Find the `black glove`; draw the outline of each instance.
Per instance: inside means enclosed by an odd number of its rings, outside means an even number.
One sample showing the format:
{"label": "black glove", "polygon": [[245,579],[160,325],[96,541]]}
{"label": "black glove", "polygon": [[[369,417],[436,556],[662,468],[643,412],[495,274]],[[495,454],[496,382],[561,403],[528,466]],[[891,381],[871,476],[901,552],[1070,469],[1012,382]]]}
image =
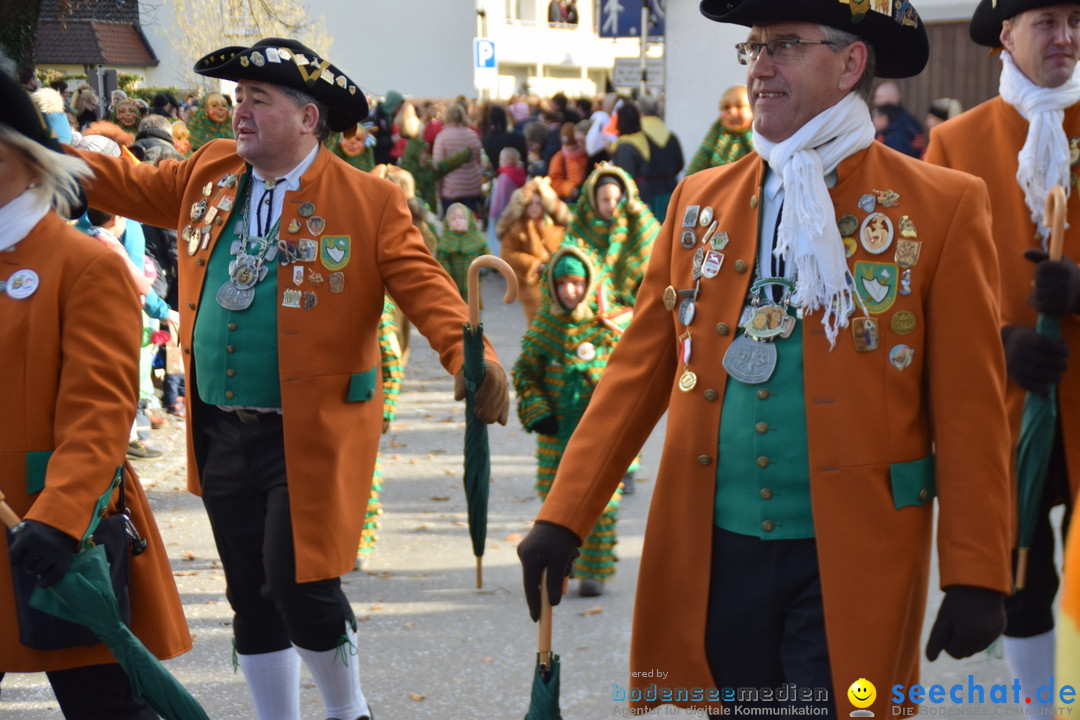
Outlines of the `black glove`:
{"label": "black glove", "polygon": [[[502,425],[507,424],[510,402],[506,374],[499,364],[490,360],[485,360],[485,376],[480,386],[475,393],[473,406],[474,414],[484,422],[490,424],[497,422]],[[467,397],[463,367],[455,376],[454,395],[455,400],[463,400]]]}
{"label": "black glove", "polygon": [[1050,261],[1045,251],[1032,249],[1025,252],[1023,257],[1037,264],[1035,271],[1032,293],[1028,301],[1038,312],[1050,315],[1061,315],[1080,312],[1080,268],[1071,258],[1063,256],[1060,260]]}
{"label": "black glove", "polygon": [[53,585],[61,579],[69,566],[79,543],[76,539],[49,525],[33,520],[26,520],[21,525],[21,530],[17,530],[17,535],[9,550],[10,562],[12,566],[26,571],[38,577],[40,586],[44,588]]}
{"label": "black glove", "polygon": [[945,588],[945,595],[930,633],[926,649],[927,660],[934,661],[943,649],[956,659],[967,657],[988,647],[1005,630],[1006,620],[1003,594],[997,591],[980,587],[958,585]]}
{"label": "black glove", "polygon": [[552,606],[558,605],[561,599],[564,578],[570,575],[573,560],[579,555],[578,548],[581,542],[575,533],[563,526],[543,521],[537,521],[526,537],[518,544],[517,552],[523,568],[525,595],[532,621],[538,621],[541,609],[541,591],[540,584],[543,571],[547,570],[547,583],[549,599]]}
{"label": "black glove", "polygon": [[538,433],[551,436],[557,436],[559,429],[559,424],[556,416],[553,414],[544,417],[534,423],[530,429]]}
{"label": "black glove", "polygon": [[1062,342],[1039,333],[1027,326],[1009,325],[1001,329],[1008,377],[1023,389],[1043,396],[1047,395],[1049,386],[1059,384],[1067,367],[1068,347]]}

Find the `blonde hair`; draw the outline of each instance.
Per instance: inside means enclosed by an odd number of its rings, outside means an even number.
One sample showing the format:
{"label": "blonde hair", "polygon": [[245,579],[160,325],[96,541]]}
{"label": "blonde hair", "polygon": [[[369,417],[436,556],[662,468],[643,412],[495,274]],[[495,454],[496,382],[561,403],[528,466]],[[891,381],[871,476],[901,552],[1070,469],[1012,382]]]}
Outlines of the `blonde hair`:
{"label": "blonde hair", "polygon": [[450,102],[443,110],[442,116],[444,123],[452,125],[465,125],[467,119],[465,110],[462,106],[455,102]]}
{"label": "blonde hair", "polygon": [[67,217],[72,209],[81,205],[80,180],[92,178],[93,174],[89,166],[82,159],[53,151],[26,136],[4,123],[0,122],[0,141],[19,151],[37,172],[38,178],[36,185],[31,187],[30,191],[48,203],[58,214]]}
{"label": "blonde hair", "polygon": [[521,157],[520,153],[516,148],[510,147],[505,147],[500,151],[498,159],[500,166],[515,165],[520,165],[521,161]]}

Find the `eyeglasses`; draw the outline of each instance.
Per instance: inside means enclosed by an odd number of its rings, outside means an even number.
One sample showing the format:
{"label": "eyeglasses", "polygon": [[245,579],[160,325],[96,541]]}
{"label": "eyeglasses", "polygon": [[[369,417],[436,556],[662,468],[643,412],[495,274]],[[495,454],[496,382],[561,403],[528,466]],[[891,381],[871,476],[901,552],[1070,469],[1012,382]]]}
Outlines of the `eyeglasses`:
{"label": "eyeglasses", "polygon": [[757,60],[763,48],[767,53],[775,62],[783,62],[792,59],[797,53],[797,45],[824,45],[843,46],[843,44],[835,41],[825,40],[808,40],[796,38],[770,40],[766,42],[742,42],[735,45],[738,62],[743,65],[748,65]]}

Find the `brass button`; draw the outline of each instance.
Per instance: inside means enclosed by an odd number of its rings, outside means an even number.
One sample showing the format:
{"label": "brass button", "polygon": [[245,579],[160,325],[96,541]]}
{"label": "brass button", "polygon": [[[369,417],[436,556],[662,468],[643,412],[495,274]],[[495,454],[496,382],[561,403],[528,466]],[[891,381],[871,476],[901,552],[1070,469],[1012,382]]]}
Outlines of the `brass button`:
{"label": "brass button", "polygon": [[705,466],[710,465],[712,461],[710,457],[706,455],[702,455],[697,458],[699,464]]}
{"label": "brass button", "polygon": [[196,308],[196,304],[193,302],[188,302],[187,305],[190,310],[194,310]]}
{"label": "brass button", "polygon": [[767,433],[770,428],[769,427],[768,423],[762,421],[755,424],[755,429],[758,434],[763,434]]}
{"label": "brass button", "polygon": [[236,374],[236,370],[232,368],[230,368],[226,370],[226,375],[229,377],[234,377]]}
{"label": "brass button", "polygon": [[768,532],[772,532],[775,528],[775,523],[770,520],[766,520],[761,523],[761,527],[763,531]]}
{"label": "brass button", "polygon": [[928,491],[925,487],[919,491],[918,498],[920,501],[924,502],[928,499],[929,495]]}
{"label": "brass button", "polygon": [[770,500],[773,496],[773,491],[768,488],[762,488],[759,493],[760,497],[764,500]]}
{"label": "brass button", "polygon": [[99,509],[98,514],[99,517],[105,517],[106,513],[106,509],[107,508],[103,507]]}
{"label": "brass button", "polygon": [[196,261],[197,265],[201,267],[206,265],[206,259],[202,257],[198,257]]}
{"label": "brass button", "polygon": [[742,274],[746,272],[747,268],[747,264],[744,260],[740,259],[735,262],[735,269],[737,273]]}
{"label": "brass button", "polygon": [[367,392],[366,396],[368,400],[369,400],[375,397],[375,390],[370,388]]}
{"label": "brass button", "polygon": [[233,391],[226,391],[225,394],[226,399],[230,399],[234,398],[235,394]]}
{"label": "brass button", "polygon": [[708,389],[704,391],[704,396],[707,401],[714,401],[718,398],[718,394],[716,390],[712,389]]}
{"label": "brass button", "polygon": [[236,331],[238,327],[236,323],[232,322],[230,322],[227,327],[228,327],[228,330],[232,331]]}
{"label": "brass button", "polygon": [[757,398],[761,400],[767,400],[770,396],[770,391],[766,388],[759,388],[756,392]]}
{"label": "brass button", "polygon": [[190,348],[188,347],[184,347],[182,351],[186,354],[190,354]]}
{"label": "brass button", "polygon": [[759,467],[764,468],[768,467],[770,463],[770,459],[765,456],[761,456],[757,458],[756,463]]}
{"label": "brass button", "polygon": [[231,345],[227,345],[229,346],[226,346],[226,352],[231,354],[235,352],[235,347]]}
{"label": "brass button", "polygon": [[730,332],[730,328],[728,324],[722,322],[717,324],[716,329],[719,335],[723,336],[727,336]]}

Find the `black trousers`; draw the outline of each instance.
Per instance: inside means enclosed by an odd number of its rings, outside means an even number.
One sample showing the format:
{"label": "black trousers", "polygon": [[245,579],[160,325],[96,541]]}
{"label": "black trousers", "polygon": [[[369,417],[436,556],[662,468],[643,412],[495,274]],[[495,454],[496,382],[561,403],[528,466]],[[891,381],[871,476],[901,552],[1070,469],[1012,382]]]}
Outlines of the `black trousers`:
{"label": "black trousers", "polygon": [[706,633],[706,655],[717,687],[722,689],[774,689],[793,684],[801,691],[807,689],[816,694],[823,688],[828,700],[811,703],[753,700],[734,701],[736,706],[775,708],[794,704],[824,707],[829,718],[836,715],[824,622],[824,614],[815,539],[767,541],[714,528],[712,566]]}
{"label": "black trousers", "polygon": [[225,412],[213,406],[201,406],[207,419],[202,425],[208,451],[202,473],[202,498],[212,526],[227,581],[227,596],[235,614],[234,627],[237,653],[256,654],[285,650],[292,643],[315,652],[334,649],[353,615],[338,578],[310,583],[297,583],[281,414],[261,414],[256,421],[245,422],[234,413]]}
{"label": "black trousers", "polygon": [[[158,716],[142,699],[135,695],[127,675],[118,664],[110,663],[50,672],[46,673],[64,717],[68,720],[158,720]],[[5,673],[0,673],[1,683]]]}

